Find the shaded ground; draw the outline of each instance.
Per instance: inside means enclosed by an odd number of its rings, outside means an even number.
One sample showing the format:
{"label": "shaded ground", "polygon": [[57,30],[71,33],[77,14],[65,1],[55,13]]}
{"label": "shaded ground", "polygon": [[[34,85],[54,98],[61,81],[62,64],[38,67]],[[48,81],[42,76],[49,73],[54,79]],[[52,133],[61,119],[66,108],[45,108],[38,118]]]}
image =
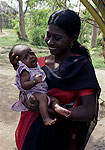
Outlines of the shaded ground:
{"label": "shaded ground", "polygon": [[[7,49],[5,53],[1,53],[5,50],[1,48],[0,49],[0,150],[15,150],[16,146],[15,145],[14,134],[16,127],[17,126],[20,114],[16,112],[14,112],[10,110],[11,106],[18,98],[18,91],[16,87],[14,85],[15,76],[15,72],[10,64],[8,60],[8,53]],[[105,96],[105,71],[103,70],[96,70],[96,74],[97,76],[102,89],[101,97],[100,102],[100,107],[99,120],[97,125],[92,135],[86,148],[86,150],[105,150],[105,103],[101,100],[104,100]]]}

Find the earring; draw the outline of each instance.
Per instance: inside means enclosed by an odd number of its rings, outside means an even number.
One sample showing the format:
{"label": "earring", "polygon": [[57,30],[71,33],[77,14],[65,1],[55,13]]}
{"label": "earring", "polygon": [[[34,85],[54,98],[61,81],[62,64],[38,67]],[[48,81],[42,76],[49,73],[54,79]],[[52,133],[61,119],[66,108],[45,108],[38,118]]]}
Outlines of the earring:
{"label": "earring", "polygon": [[72,50],[73,44],[73,42],[70,43],[70,47]]}

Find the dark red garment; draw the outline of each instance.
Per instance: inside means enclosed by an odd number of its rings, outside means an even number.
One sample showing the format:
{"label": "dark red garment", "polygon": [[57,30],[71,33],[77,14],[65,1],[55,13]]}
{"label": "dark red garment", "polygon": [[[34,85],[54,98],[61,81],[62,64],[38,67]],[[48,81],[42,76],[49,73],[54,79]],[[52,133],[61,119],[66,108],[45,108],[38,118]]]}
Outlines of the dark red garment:
{"label": "dark red garment", "polygon": [[21,115],[20,120],[18,124],[17,128],[15,132],[15,137],[17,148],[18,150],[22,150],[22,147],[26,136],[29,129],[36,118],[37,118],[38,114],[38,113],[35,114],[34,112],[26,111],[27,112],[22,112]]}

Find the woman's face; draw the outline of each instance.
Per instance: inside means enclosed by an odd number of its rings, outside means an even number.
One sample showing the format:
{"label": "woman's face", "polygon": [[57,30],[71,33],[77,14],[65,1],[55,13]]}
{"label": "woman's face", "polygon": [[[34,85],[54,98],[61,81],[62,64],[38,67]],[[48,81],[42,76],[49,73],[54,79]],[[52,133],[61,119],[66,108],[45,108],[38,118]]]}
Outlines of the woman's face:
{"label": "woman's face", "polygon": [[66,54],[70,53],[70,49],[69,47],[71,39],[72,38],[69,38],[67,34],[60,28],[52,24],[50,25],[48,25],[48,26],[45,37],[45,41],[47,44],[51,54],[57,56],[62,55],[68,53]]}

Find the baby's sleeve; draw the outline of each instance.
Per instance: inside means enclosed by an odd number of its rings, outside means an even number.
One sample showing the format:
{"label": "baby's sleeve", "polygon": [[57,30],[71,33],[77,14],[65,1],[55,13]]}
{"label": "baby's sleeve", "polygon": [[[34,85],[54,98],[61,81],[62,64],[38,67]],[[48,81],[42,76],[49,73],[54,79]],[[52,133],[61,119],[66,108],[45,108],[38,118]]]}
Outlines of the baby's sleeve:
{"label": "baby's sleeve", "polygon": [[21,74],[23,70],[27,70],[25,71],[30,72],[29,68],[23,63],[20,61],[19,60],[19,65],[18,70],[17,70],[19,74]]}

